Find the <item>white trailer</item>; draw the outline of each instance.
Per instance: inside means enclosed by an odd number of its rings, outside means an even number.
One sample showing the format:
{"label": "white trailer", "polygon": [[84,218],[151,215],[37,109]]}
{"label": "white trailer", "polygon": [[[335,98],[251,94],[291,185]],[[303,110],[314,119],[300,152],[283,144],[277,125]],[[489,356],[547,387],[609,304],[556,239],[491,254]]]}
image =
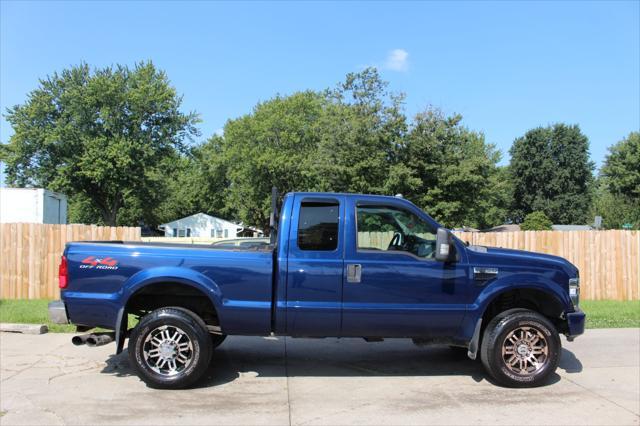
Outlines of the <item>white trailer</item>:
{"label": "white trailer", "polygon": [[0,223],[30,223],[53,224],[67,224],[67,199],[66,195],[40,188],[0,188]]}

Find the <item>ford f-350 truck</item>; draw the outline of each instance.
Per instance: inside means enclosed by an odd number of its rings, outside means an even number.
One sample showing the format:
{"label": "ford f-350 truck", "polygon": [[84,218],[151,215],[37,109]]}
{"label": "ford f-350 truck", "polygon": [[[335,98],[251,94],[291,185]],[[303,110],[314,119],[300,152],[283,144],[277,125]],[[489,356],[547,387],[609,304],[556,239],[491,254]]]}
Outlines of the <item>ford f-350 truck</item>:
{"label": "ford f-350 truck", "polygon": [[[416,344],[438,343],[466,349],[470,359],[479,357],[491,377],[501,385],[519,387],[541,385],[557,367],[561,351],[560,333],[570,340],[584,332],[585,315],[579,308],[579,274],[577,268],[563,258],[538,253],[467,245],[410,202],[399,197],[330,193],[290,193],[284,197],[279,215],[274,208],[271,244],[244,249],[237,247],[130,242],[76,242],[67,244],[60,265],[59,282],[62,300],[50,303],[49,310],[53,322],[76,324],[80,332],[100,327],[115,331],[74,336],[75,344],[97,345],[115,340],[119,354],[128,338],[128,356],[135,371],[150,387],[179,388],[192,384],[207,370],[214,348],[228,335],[315,337],[361,337],[373,342],[385,338],[412,338]],[[138,316],[139,322],[130,328],[129,315]]]}

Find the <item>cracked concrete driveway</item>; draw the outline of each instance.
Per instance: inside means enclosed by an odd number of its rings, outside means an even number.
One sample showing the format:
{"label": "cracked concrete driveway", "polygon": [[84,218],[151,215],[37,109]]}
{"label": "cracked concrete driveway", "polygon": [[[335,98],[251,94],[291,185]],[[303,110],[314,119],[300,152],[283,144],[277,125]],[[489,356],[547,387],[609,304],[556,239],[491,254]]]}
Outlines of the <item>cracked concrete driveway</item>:
{"label": "cracked concrete driveway", "polygon": [[407,340],[390,340],[380,343],[366,343],[359,339],[302,339],[230,337],[216,352],[206,379],[195,388],[181,391],[164,391],[147,388],[130,370],[126,353],[113,357],[114,344],[96,348],[75,347],[70,344],[71,335],[53,334],[36,336],[0,333],[0,421],[2,425],[29,424],[354,424],[640,424],[640,329],[591,330],[571,344],[565,343],[558,373],[547,386],[534,389],[508,389],[497,387],[488,381],[480,364],[459,356],[445,347],[417,347]]}

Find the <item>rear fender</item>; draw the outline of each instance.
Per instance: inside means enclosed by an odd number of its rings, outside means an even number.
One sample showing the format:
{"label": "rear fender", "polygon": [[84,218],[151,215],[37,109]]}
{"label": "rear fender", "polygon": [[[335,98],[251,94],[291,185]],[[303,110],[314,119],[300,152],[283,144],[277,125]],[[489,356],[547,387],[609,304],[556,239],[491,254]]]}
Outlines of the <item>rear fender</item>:
{"label": "rear fender", "polygon": [[220,322],[220,326],[224,328],[222,315],[222,295],[219,286],[212,280],[206,276],[198,272],[191,269],[178,267],[158,267],[143,270],[130,277],[124,284],[122,288],[121,306],[126,306],[131,296],[141,289],[152,284],[164,282],[169,282],[182,284],[190,286],[200,291],[208,297],[214,306]]}
{"label": "rear fender", "polygon": [[142,288],[148,285],[161,282],[171,282],[183,284],[191,286],[201,291],[208,296],[211,301],[218,312],[222,306],[222,295],[219,286],[212,280],[206,276],[192,269],[179,267],[157,267],[142,270],[129,278],[123,285],[121,299],[124,306],[132,295]]}

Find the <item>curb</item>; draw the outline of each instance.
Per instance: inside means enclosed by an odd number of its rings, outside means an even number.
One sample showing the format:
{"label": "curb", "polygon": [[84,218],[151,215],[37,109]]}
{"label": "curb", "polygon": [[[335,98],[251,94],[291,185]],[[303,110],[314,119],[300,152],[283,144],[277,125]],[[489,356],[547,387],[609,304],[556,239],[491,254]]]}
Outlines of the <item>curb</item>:
{"label": "curb", "polygon": [[48,332],[48,328],[46,325],[36,324],[27,324],[5,323],[0,323],[0,332],[9,332],[27,334],[44,334]]}

